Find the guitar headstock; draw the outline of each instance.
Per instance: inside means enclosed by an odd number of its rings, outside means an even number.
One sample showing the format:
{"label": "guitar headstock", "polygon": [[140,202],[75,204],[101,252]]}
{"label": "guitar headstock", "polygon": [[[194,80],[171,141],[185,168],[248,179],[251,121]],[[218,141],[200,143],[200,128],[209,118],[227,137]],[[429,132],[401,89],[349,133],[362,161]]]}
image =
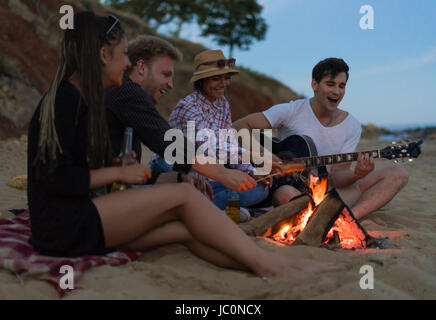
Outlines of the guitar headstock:
{"label": "guitar headstock", "polygon": [[410,162],[413,158],[417,158],[421,152],[421,145],[423,142],[422,138],[418,141],[411,142],[404,144],[394,144],[391,146],[386,147],[380,151],[380,156],[387,159],[401,159],[408,158]]}

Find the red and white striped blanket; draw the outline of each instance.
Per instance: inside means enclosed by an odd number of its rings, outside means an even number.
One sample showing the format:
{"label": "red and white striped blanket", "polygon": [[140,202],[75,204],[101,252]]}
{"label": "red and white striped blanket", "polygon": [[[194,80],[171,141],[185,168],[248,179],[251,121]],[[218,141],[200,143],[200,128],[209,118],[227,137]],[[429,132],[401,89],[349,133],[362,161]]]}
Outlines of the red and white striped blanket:
{"label": "red and white striped blanket", "polygon": [[[86,256],[74,258],[69,258],[45,256],[38,254],[28,242],[31,233],[29,212],[27,211],[11,219],[0,219],[0,267],[8,270],[16,274],[21,282],[28,278],[38,279],[46,281],[55,287],[61,297],[68,291],[61,288],[60,283],[61,278],[65,275],[65,271],[60,272],[62,266],[66,265],[71,267],[74,272],[74,284],[79,279],[86,270],[94,266],[109,265],[115,266],[124,264],[134,260],[141,254],[137,252],[123,252],[117,251],[101,256]],[[76,289],[81,287],[75,286]]]}

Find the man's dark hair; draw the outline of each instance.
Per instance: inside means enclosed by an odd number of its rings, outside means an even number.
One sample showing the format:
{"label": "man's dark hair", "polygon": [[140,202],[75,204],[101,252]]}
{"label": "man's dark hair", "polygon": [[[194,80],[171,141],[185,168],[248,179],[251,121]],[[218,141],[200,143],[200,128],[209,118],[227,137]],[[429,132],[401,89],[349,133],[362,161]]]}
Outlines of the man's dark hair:
{"label": "man's dark hair", "polygon": [[330,76],[334,79],[340,72],[345,72],[347,81],[348,81],[349,73],[348,75],[349,68],[345,61],[339,58],[328,58],[319,62],[313,69],[312,74],[312,78],[318,83],[320,83],[322,79],[326,76]]}

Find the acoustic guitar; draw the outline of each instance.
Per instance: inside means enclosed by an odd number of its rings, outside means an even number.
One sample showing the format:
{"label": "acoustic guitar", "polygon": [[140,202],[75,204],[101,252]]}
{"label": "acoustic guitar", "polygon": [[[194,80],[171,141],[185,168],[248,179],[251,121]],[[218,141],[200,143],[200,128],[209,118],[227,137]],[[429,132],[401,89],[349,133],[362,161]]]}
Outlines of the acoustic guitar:
{"label": "acoustic guitar", "polygon": [[302,172],[308,169],[314,168],[318,168],[320,176],[327,173],[325,166],[341,163],[357,161],[358,153],[367,154],[376,159],[383,158],[396,161],[399,159],[409,159],[409,161],[419,156],[421,152],[422,139],[404,144],[394,144],[381,149],[365,151],[318,156],[314,142],[310,137],[303,135],[291,135],[282,140],[262,134],[260,142],[263,146],[266,138],[272,140],[272,153],[276,155],[283,160],[286,160],[286,164],[283,165],[281,171],[261,178],[257,182],[265,180],[273,176],[285,174],[293,172]]}

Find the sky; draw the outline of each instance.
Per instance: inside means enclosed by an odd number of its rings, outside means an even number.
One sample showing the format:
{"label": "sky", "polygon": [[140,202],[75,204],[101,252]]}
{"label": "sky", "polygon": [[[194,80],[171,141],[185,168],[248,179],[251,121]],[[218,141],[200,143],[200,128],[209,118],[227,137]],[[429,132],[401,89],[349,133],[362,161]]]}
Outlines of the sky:
{"label": "sky", "polygon": [[[371,123],[381,126],[426,125],[436,125],[436,0],[258,0],[264,7],[262,15],[269,26],[265,40],[253,43],[248,51],[234,50],[237,65],[243,66],[277,79],[298,93],[307,97],[313,97],[313,92],[310,85],[312,69],[316,63],[328,57],[339,57],[344,59],[350,67],[350,75],[345,96],[339,107],[349,112],[364,124]],[[195,24],[186,24],[180,36],[191,41],[199,42],[211,49],[222,49],[228,56],[228,47],[219,46],[210,39],[200,37],[200,28]],[[164,26],[157,30],[163,33],[172,26]],[[367,6],[372,8],[372,18]]]}

